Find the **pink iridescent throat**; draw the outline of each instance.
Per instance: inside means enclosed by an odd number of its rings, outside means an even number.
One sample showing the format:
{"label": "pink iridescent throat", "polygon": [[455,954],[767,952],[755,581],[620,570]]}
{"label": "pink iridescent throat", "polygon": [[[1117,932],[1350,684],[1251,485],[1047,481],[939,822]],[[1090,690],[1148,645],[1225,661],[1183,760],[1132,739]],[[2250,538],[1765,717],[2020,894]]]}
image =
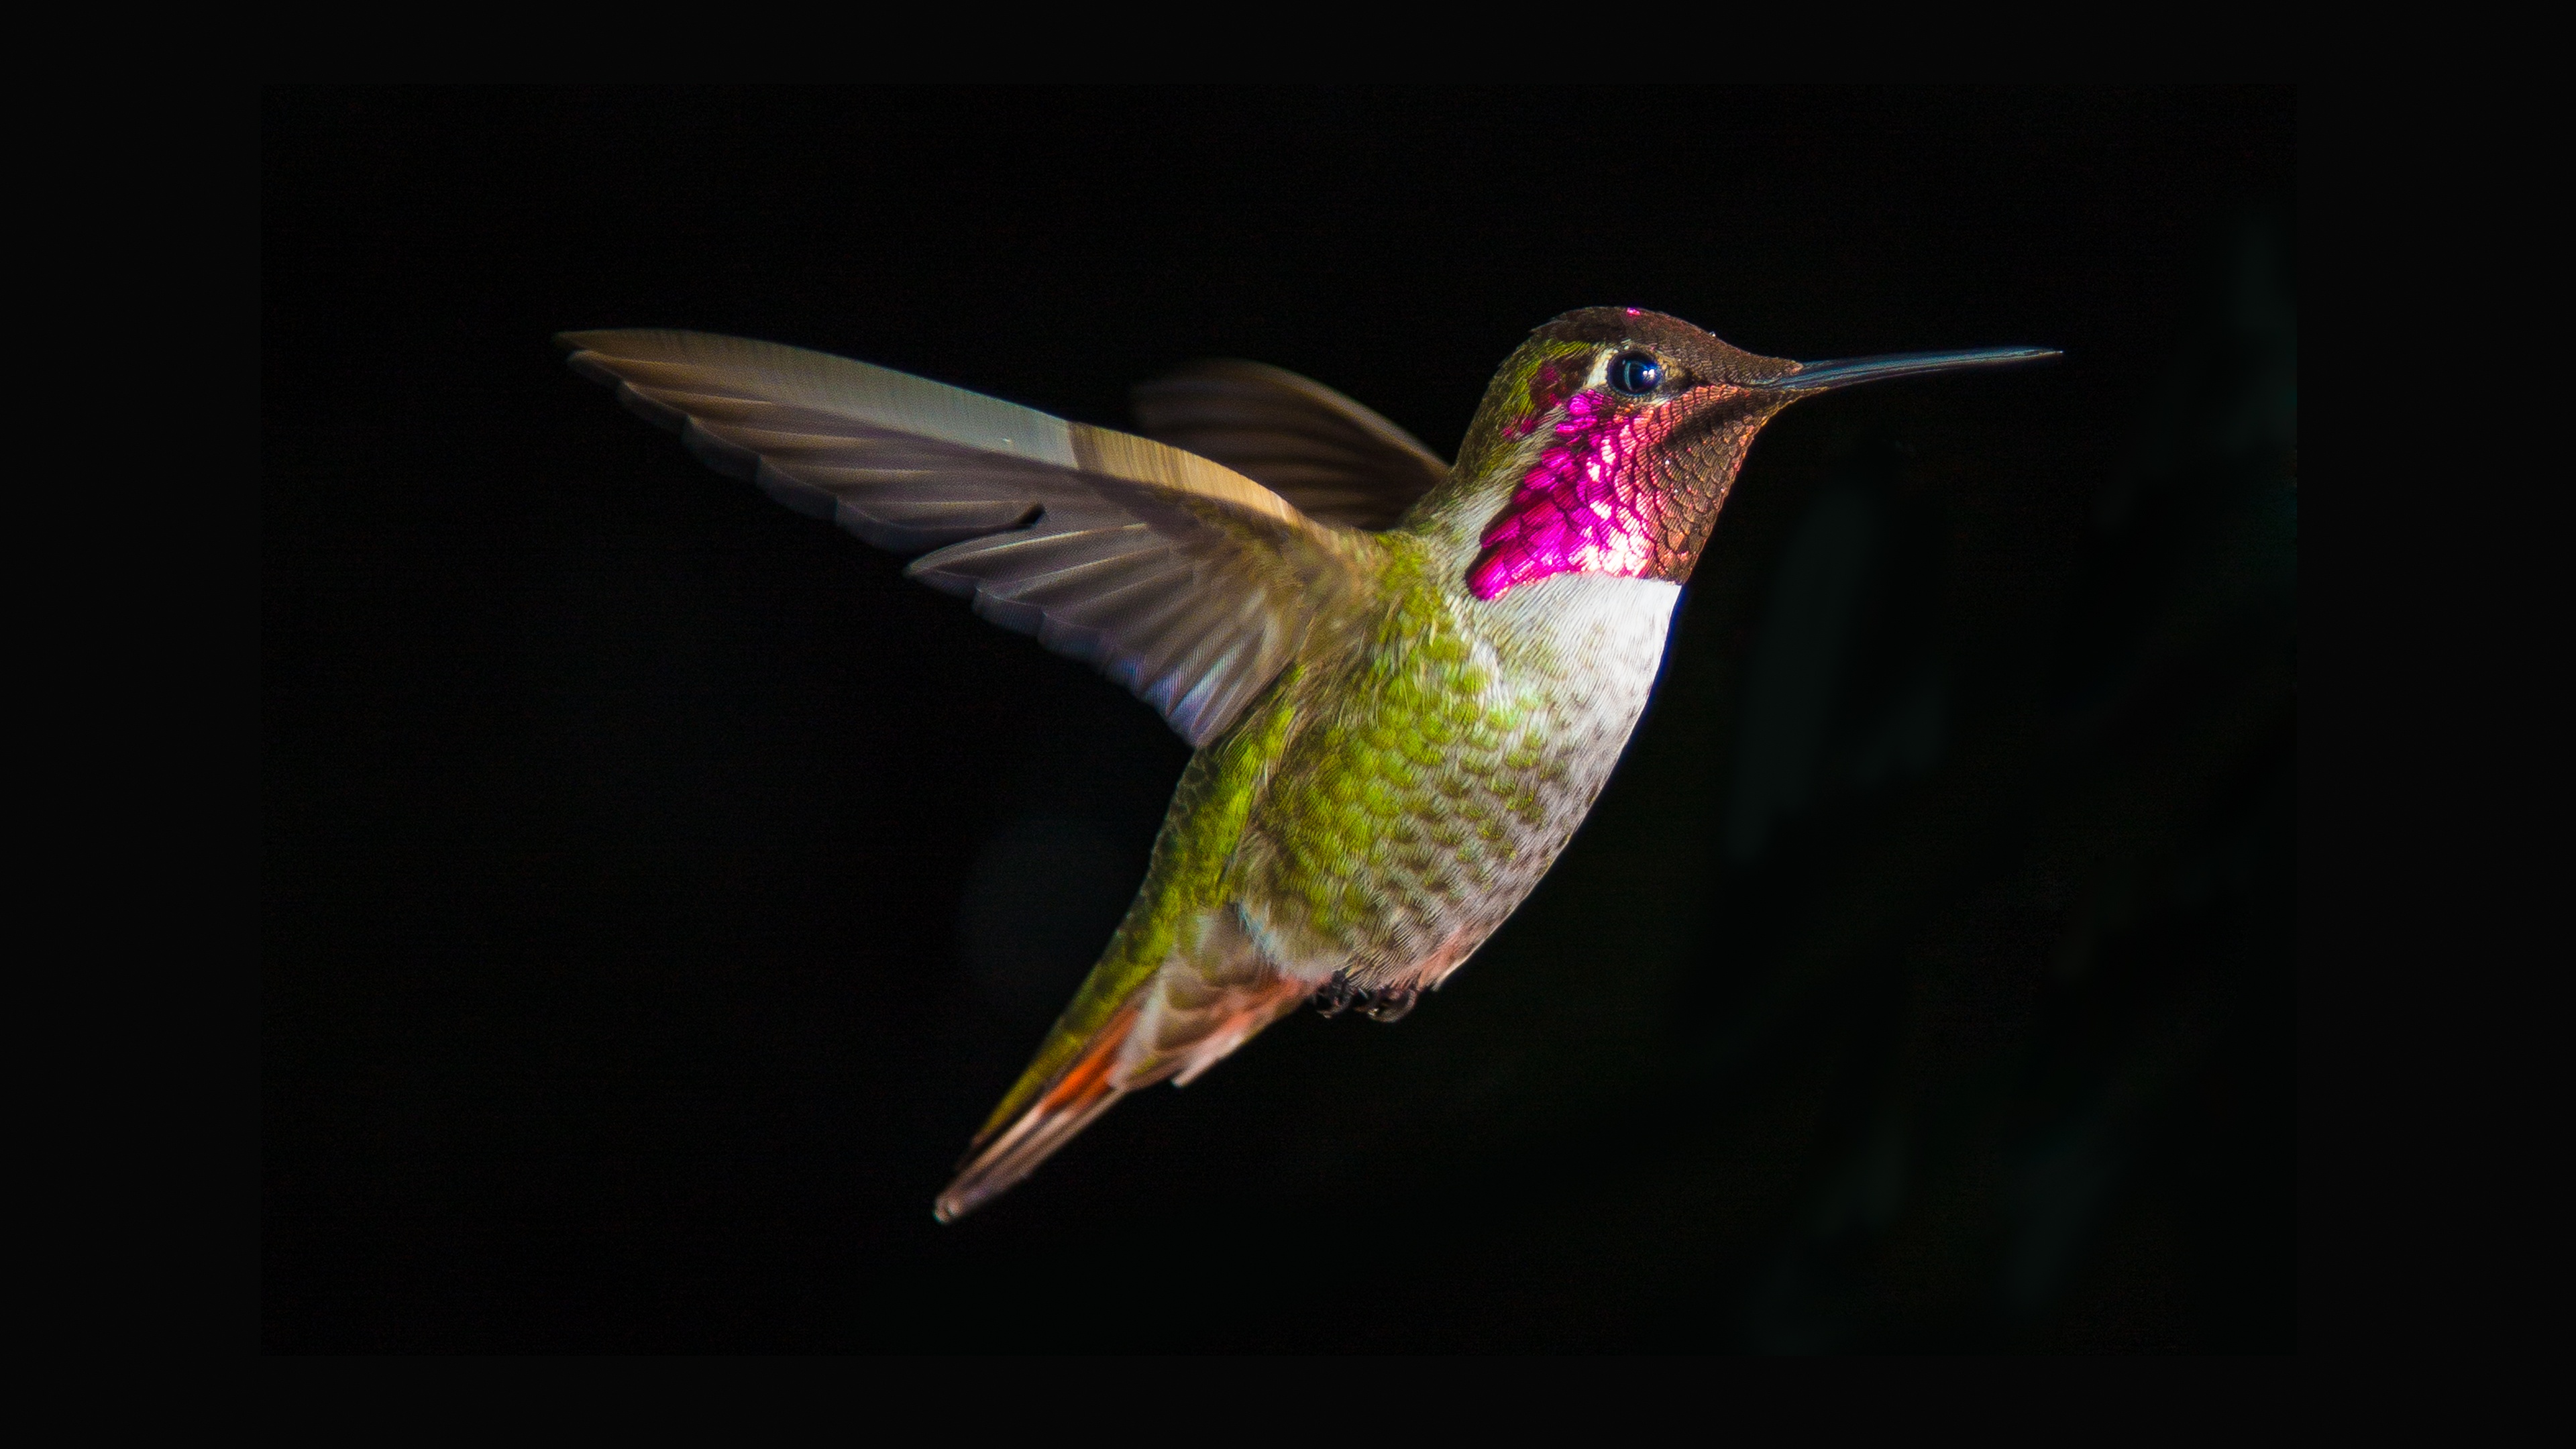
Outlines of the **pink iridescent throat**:
{"label": "pink iridescent throat", "polygon": [[[1623,412],[1613,406],[1604,390],[1594,389],[1567,398],[1564,418],[1553,426],[1559,442],[1547,448],[1523,479],[1513,497],[1481,537],[1481,552],[1467,574],[1468,585],[1477,598],[1488,601],[1516,586],[1561,573],[1588,573],[1642,578],[1652,565],[1664,507],[1650,476],[1652,448],[1670,433],[1680,409],[1670,406]],[[1536,427],[1532,417],[1514,432],[1523,433]],[[1538,399],[1542,410],[1554,399]]]}

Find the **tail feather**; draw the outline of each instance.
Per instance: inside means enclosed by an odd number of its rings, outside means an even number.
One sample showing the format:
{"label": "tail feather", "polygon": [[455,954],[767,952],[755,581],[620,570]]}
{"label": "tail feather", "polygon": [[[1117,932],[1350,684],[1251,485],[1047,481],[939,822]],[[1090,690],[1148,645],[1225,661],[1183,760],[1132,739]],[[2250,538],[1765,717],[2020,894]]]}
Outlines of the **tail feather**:
{"label": "tail feather", "polygon": [[935,1214],[942,1222],[953,1221],[1016,1184],[1125,1094],[1163,1080],[1191,1081],[1311,995],[1322,980],[1287,975],[1263,957],[1230,908],[1204,912],[1192,925],[1181,946],[1141,979],[1125,975],[1106,959],[981,1134],[955,1179],[936,1201]]}
{"label": "tail feather", "polygon": [[934,1215],[941,1222],[951,1222],[1018,1183],[1130,1089],[1120,1080],[1119,1057],[1138,1016],[1132,1003],[1109,1022],[1048,1090],[1004,1129],[981,1137],[952,1181],[936,1200]]}

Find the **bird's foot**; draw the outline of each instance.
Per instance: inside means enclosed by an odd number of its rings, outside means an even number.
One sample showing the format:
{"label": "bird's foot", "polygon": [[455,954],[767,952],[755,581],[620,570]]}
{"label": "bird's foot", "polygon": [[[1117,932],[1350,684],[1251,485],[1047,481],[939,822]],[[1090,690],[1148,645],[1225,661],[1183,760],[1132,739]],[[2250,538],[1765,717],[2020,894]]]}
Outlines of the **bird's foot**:
{"label": "bird's foot", "polygon": [[1402,986],[1373,993],[1373,999],[1362,1008],[1369,1019],[1382,1024],[1391,1024],[1401,1019],[1411,1011],[1418,1001],[1419,990],[1411,986]]}
{"label": "bird's foot", "polygon": [[1419,988],[1409,986],[1374,989],[1357,987],[1345,977],[1337,975],[1310,998],[1320,1015],[1331,1018],[1353,1009],[1379,1023],[1391,1023],[1400,1019],[1412,1010],[1418,999]]}

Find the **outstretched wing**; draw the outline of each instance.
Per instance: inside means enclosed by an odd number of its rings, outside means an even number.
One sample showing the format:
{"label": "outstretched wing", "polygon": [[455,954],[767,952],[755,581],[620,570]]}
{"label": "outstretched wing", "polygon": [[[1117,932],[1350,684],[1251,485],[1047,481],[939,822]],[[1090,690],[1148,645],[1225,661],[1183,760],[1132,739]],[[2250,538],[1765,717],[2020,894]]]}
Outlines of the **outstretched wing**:
{"label": "outstretched wing", "polygon": [[1446,478],[1450,467],[1404,429],[1333,389],[1281,369],[1247,361],[1221,360],[1197,363],[1134,389],[1132,400],[1145,435],[1225,465],[1278,493],[1310,516],[1369,531],[1390,527],[1424,493]]}
{"label": "outstretched wing", "polygon": [[1363,596],[1377,542],[1353,530],[1316,520],[1250,478],[1175,448],[828,354],[738,338],[682,331],[620,330],[563,334],[575,370],[616,386],[621,399],[652,420],[681,429],[690,447],[716,467],[752,479],[779,500],[893,550],[939,546],[909,566],[925,582],[972,597],[979,613],[1098,666],[1148,701],[1195,747],[1215,738],[1285,665],[1313,623]]}

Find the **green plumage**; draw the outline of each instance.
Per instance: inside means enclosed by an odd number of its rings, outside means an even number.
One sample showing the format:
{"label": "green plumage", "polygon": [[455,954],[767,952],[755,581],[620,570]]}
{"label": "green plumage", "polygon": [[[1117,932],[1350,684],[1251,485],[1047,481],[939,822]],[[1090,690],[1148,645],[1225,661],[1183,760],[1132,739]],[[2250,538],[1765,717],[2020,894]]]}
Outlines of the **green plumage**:
{"label": "green plumage", "polygon": [[[1029,1108],[1129,1000],[1169,972],[1186,972],[1205,934],[1237,922],[1271,964],[1317,988],[1337,976],[1371,992],[1435,985],[1510,911],[1588,809],[1650,685],[1672,589],[1629,580],[1560,580],[1513,609],[1481,605],[1454,583],[1456,540],[1399,533],[1384,536],[1385,566],[1364,610],[1310,636],[1296,663],[1183,773],[1141,892],[1102,958],[985,1131],[991,1132]],[[1544,595],[1634,593],[1607,608],[1550,608]],[[1612,645],[1569,670],[1566,622],[1573,642]]]}
{"label": "green plumage", "polygon": [[1194,755],[1185,770],[1153,850],[1145,882],[1097,964],[1052,1028],[1038,1053],[982,1129],[988,1135],[1020,1114],[1070,1063],[1119,1008],[1177,953],[1190,922],[1221,904],[1244,827],[1294,727],[1300,666],[1292,666],[1227,735]]}

